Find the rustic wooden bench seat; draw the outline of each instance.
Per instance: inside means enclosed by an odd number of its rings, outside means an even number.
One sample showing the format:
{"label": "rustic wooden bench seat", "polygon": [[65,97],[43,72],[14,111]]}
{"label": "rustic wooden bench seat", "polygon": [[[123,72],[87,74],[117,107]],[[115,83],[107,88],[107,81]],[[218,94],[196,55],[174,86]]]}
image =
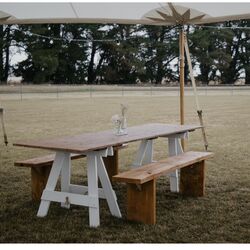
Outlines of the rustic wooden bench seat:
{"label": "rustic wooden bench seat", "polygon": [[[21,167],[27,167],[31,168],[31,182],[32,200],[36,201],[40,201],[41,196],[44,189],[47,183],[47,182],[49,175],[55,156],[55,154],[44,155],[46,156],[37,157],[25,160],[17,161],[14,164],[14,166]],[[128,146],[126,144],[125,144],[115,147],[114,148],[114,155],[103,158],[105,165],[106,167],[107,165],[107,170],[110,180],[112,179],[112,176],[117,174],[119,166],[118,165],[118,150],[122,149]],[[81,154],[71,154],[71,160],[80,159],[86,157],[85,155]]]}
{"label": "rustic wooden bench seat", "polygon": [[[55,154],[51,154],[43,156],[42,156],[29,159],[25,160],[17,161],[13,164],[16,166],[23,167],[43,167],[49,165],[51,165],[53,163],[55,156]],[[85,155],[73,154],[71,154],[71,160],[78,159],[85,157]]]}
{"label": "rustic wooden bench seat", "polygon": [[[17,161],[14,164],[14,166],[23,167],[27,167],[31,168],[31,182],[32,200],[36,201],[40,201],[41,196],[44,189],[47,183],[47,182],[49,175],[55,156],[55,154],[44,155],[46,156],[37,157],[25,160]],[[71,156],[71,160],[78,159],[85,157],[85,155],[76,154],[72,154]]]}
{"label": "rustic wooden bench seat", "polygon": [[113,181],[118,182],[125,182],[127,185],[127,219],[142,222],[148,224],[156,224],[156,179],[161,176],[170,173],[175,170],[181,169],[180,180],[180,191],[183,195],[187,195],[197,197],[204,195],[204,183],[205,173],[204,175],[205,160],[213,155],[213,153],[207,152],[197,152],[191,151],[179,155],[170,157],[166,159],[153,163],[148,164],[119,174],[112,177]]}

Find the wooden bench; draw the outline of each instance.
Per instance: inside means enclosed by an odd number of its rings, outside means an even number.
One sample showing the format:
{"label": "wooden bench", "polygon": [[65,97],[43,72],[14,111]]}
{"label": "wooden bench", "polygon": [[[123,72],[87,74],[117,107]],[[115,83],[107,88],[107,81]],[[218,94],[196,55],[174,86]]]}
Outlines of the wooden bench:
{"label": "wooden bench", "polygon": [[156,179],[161,176],[173,172],[174,170],[181,169],[180,180],[180,193],[190,196],[199,197],[204,195],[204,183],[205,175],[204,170],[205,164],[205,160],[213,155],[213,153],[205,152],[195,152],[191,151],[175,156],[173,156],[155,163],[151,163],[119,174],[112,177],[113,181],[118,182],[125,182],[127,185],[127,219],[130,220],[142,222],[148,224],[156,224]]}
{"label": "wooden bench", "polygon": [[[14,165],[20,167],[27,167],[31,168],[31,184],[32,200],[35,201],[40,201],[41,196],[46,185],[55,156],[55,154],[50,154],[43,156],[34,158],[26,160],[18,161],[15,162]],[[119,164],[118,160],[119,160],[118,150],[122,149],[126,147],[127,147],[127,143],[122,145],[114,147],[114,155],[103,158],[104,163],[106,167],[107,172],[109,176],[110,180],[112,180],[112,176],[118,174]],[[87,156],[80,154],[79,154],[71,154],[71,160],[72,160],[83,158]]]}

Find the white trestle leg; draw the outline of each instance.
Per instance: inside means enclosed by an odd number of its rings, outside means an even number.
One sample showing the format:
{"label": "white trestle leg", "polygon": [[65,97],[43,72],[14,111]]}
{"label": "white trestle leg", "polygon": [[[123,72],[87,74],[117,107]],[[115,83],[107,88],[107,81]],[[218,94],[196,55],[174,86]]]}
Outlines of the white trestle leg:
{"label": "white trestle leg", "polygon": [[94,199],[96,205],[94,206],[89,206],[89,221],[90,227],[96,227],[100,225],[99,205],[98,189],[98,185],[97,166],[97,159],[96,155],[92,152],[87,154],[87,165],[88,185],[88,196]]}
{"label": "white trestle leg", "polygon": [[148,164],[153,162],[153,140],[147,140],[147,144],[145,153],[143,161],[144,164]]}
{"label": "white trestle leg", "polygon": [[135,160],[132,165],[135,168],[141,166],[142,166],[143,162],[145,164],[151,163],[153,160],[153,140],[142,140],[140,144],[139,148],[137,152]]}
{"label": "white trestle leg", "polygon": [[39,217],[43,217],[47,215],[50,204],[51,201],[49,200],[44,199],[44,198],[46,191],[54,191],[60,174],[62,168],[64,164],[64,161],[69,157],[69,153],[60,152],[56,152],[56,154],[54,162],[52,166],[50,174],[47,182],[46,187],[41,198],[41,200],[39,208],[37,215]]}
{"label": "white trestle leg", "polygon": [[[88,152],[87,154],[87,168],[88,186],[74,185],[70,184],[71,168],[71,160],[70,153],[66,152],[56,152],[56,154],[47,183],[46,187],[43,192],[40,205],[37,216],[42,217],[47,215],[50,204],[51,201],[60,202],[62,207],[70,208],[70,204],[72,204],[89,207],[89,225],[92,227],[96,227],[100,225],[99,202],[99,198],[103,198],[107,200],[110,211],[112,215],[121,218],[121,215],[114,190],[112,188],[104,163],[102,157],[106,157],[113,154],[113,148],[108,148],[104,150]],[[61,191],[55,191],[56,184],[61,174]],[[98,176],[99,176],[102,188],[98,188]]]}
{"label": "white trestle leg", "polygon": [[101,156],[98,156],[97,158],[98,174],[103,190],[104,194],[108,204],[110,211],[112,215],[120,218],[122,217],[117,202],[115,194],[113,190],[107,173],[103,160]]}
{"label": "white trestle leg", "polygon": [[[61,191],[64,192],[70,192],[70,185],[71,167],[71,161],[70,154],[68,154],[67,158],[66,156],[62,167],[61,174]],[[61,207],[68,208],[69,210],[70,206],[69,201],[67,197],[66,201],[61,203]]]}
{"label": "white trestle leg", "polygon": [[[168,137],[169,155],[170,156],[174,156],[183,153],[183,151],[182,147],[180,143],[180,137],[178,137],[172,136],[174,137]],[[179,171],[177,170],[169,174],[170,180],[170,191],[173,192],[179,192]],[[181,138],[182,138],[186,135],[182,135]]]}

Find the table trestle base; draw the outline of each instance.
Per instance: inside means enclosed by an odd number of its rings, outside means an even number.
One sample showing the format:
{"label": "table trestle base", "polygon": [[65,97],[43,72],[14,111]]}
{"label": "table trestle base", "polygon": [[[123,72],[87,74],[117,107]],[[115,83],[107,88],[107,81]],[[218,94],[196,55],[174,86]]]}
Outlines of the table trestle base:
{"label": "table trestle base", "polygon": [[66,203],[77,205],[93,207],[97,207],[98,205],[98,204],[95,198],[88,195],[84,195],[71,193],[58,191],[52,191],[46,190],[43,192],[42,199],[44,200],[48,200],[56,202]]}
{"label": "table trestle base", "polygon": [[[56,155],[46,187],[42,194],[40,206],[37,215],[39,217],[43,217],[47,215],[50,204],[51,201],[60,202],[62,207],[69,208],[71,204],[85,206],[89,207],[89,225],[92,227],[96,227],[100,225],[99,202],[99,198],[106,199],[111,213],[112,215],[120,218],[121,216],[115,193],[111,185],[102,157],[110,156],[114,153],[112,148],[108,148],[104,150],[87,152],[87,168],[88,186],[74,185],[70,184],[70,180],[71,172],[70,174],[71,164],[70,153],[58,151]],[[60,176],[61,173],[61,191],[55,191],[56,184]],[[98,188],[98,177],[99,177],[102,188]]]}
{"label": "table trestle base", "polygon": [[[132,165],[132,168],[136,168],[141,166],[147,164],[154,162],[153,159],[153,139],[143,139],[140,144],[134,161]],[[183,153],[183,151],[180,140],[188,138],[188,132],[184,132],[186,133],[172,134],[174,135],[165,136],[163,136],[168,138],[169,157],[170,156],[174,156]],[[180,191],[180,187],[179,189],[180,183],[180,172],[181,171],[177,170],[169,174],[168,175],[170,179],[170,191],[173,192],[179,193]]]}
{"label": "table trestle base", "polygon": [[[70,193],[79,194],[84,194],[84,195],[88,194],[88,186],[83,186],[72,184],[71,183],[69,187],[69,191]],[[106,199],[106,198],[103,188],[98,188],[98,197],[102,199]],[[112,192],[116,200],[117,200],[116,194],[115,193],[113,189]]]}

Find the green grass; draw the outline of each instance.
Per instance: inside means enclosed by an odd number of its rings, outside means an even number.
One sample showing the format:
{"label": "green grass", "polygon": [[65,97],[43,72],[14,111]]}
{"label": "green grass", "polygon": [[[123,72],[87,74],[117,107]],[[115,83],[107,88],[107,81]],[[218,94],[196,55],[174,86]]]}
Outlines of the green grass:
{"label": "green grass", "polygon": [[[61,208],[59,203],[52,203],[47,217],[43,218],[36,217],[39,204],[32,202],[30,192],[30,170],[13,166],[14,161],[48,153],[41,150],[13,147],[11,143],[24,139],[70,135],[92,131],[104,130],[112,127],[110,120],[111,116],[119,111],[119,103],[124,102],[129,104],[128,117],[129,126],[153,122],[178,123],[178,97],[149,97],[127,97],[68,99],[46,99],[17,101],[11,100],[5,100],[2,104],[6,111],[6,126],[10,143],[7,148],[0,137],[0,242],[90,242],[94,243],[133,242],[214,242],[249,242],[250,228],[250,166],[249,159],[250,133],[249,96],[202,96],[201,98],[209,143],[209,150],[215,152],[215,157],[208,161],[206,172],[206,195],[202,198],[185,198],[169,192],[169,180],[162,177],[157,181],[157,224],[153,226],[130,222],[125,220],[126,206],[125,208],[126,190],[125,185],[121,184],[114,185],[123,219],[118,219],[110,215],[106,202],[101,200],[100,207],[101,227],[94,229],[88,227],[88,209],[84,207],[73,206],[68,210]],[[80,184],[86,183],[85,159],[73,161],[73,169],[72,182]],[[127,169],[133,160],[138,143],[131,143],[129,147],[121,152],[120,162],[121,170]],[[195,111],[193,97],[186,97],[186,122],[191,124],[198,123]],[[188,148],[195,150],[203,150],[202,139],[200,131],[190,133]],[[167,142],[163,139],[158,139],[155,144],[155,159],[162,159],[168,153]]]}

